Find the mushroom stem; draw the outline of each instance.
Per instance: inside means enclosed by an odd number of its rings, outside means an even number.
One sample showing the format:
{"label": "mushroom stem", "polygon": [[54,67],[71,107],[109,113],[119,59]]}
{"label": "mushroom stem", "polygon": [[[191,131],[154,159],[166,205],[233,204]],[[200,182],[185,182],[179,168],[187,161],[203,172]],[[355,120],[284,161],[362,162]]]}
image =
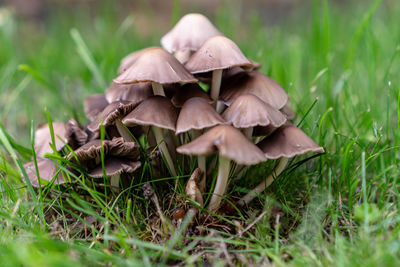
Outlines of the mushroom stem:
{"label": "mushroom stem", "polygon": [[226,188],[227,185],[230,168],[230,160],[220,155],[219,157],[219,161],[218,172],[217,180],[214,191],[209,204],[208,209],[214,212],[215,212],[219,209],[222,197],[224,195]]}
{"label": "mushroom stem", "polygon": [[121,121],[117,119],[115,123],[116,125],[116,127],[119,133],[123,138],[126,142],[134,142],[134,141],[133,137],[132,137],[130,132],[125,128]]}
{"label": "mushroom stem", "polygon": [[110,181],[111,187],[114,192],[118,192],[119,190],[119,180],[120,176],[119,174],[115,174],[110,177]]}
{"label": "mushroom stem", "polygon": [[219,97],[220,87],[222,76],[223,69],[218,69],[213,71],[212,77],[211,94],[211,98],[215,101],[214,105],[217,105],[218,99]]}
{"label": "mushroom stem", "polygon": [[216,109],[217,113],[221,114],[225,109],[225,107],[226,107],[224,103],[220,101],[217,101]]}
{"label": "mushroom stem", "polygon": [[243,206],[250,203],[256,196],[264,191],[268,186],[272,184],[276,177],[280,175],[285,168],[288,162],[288,158],[284,157],[282,157],[277,165],[273,170],[266,178],[265,180],[258,185],[252,190],[238,201],[238,205]]}
{"label": "mushroom stem", "polygon": [[160,83],[154,82],[152,82],[152,87],[154,95],[158,95],[163,96],[165,97],[165,93],[163,87]]}
{"label": "mushroom stem", "polygon": [[253,127],[251,127],[243,129],[243,134],[250,140],[251,140],[253,133]]}
{"label": "mushroom stem", "polygon": [[173,162],[172,158],[170,154],[166,144],[164,141],[164,138],[161,129],[155,126],[152,126],[152,129],[156,140],[158,145],[159,145],[160,150],[163,154],[166,160],[170,171],[173,176],[176,177],[177,175]]}

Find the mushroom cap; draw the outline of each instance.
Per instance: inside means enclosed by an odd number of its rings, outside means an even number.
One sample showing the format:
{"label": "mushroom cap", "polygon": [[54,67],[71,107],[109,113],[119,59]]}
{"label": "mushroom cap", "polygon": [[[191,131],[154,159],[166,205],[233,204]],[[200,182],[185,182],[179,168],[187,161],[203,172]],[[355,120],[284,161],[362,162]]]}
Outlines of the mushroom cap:
{"label": "mushroom cap", "polygon": [[[113,157],[105,160],[104,165],[104,169],[107,176],[112,176],[117,174],[126,173],[132,173],[136,170],[141,166],[141,162],[139,161],[134,161],[122,158]],[[101,164],[98,164],[97,166],[88,172],[89,176],[93,178],[101,178],[104,176],[103,169]]]}
{"label": "mushroom cap", "polygon": [[290,123],[286,123],[285,125],[279,128],[268,137],[263,140],[259,143],[257,145],[264,153],[268,159],[275,159],[283,157],[290,158],[299,155],[311,152],[318,153],[323,153],[324,149],[318,145],[300,129],[296,127]]}
{"label": "mushroom cap", "polygon": [[109,103],[106,99],[105,95],[103,94],[94,94],[96,95],[91,95],[85,98],[83,103],[84,107],[84,111],[87,118],[92,119],[96,117]]}
{"label": "mushroom cap", "polygon": [[289,98],[287,94],[278,83],[273,80],[267,76],[261,73],[254,71],[246,73],[247,75],[240,74],[232,77],[222,82],[221,87],[221,91],[219,99],[229,106],[238,96],[243,94],[250,93],[258,97],[263,101],[278,109],[283,108],[287,103]]}
{"label": "mushroom cap", "polygon": [[[37,157],[37,162],[38,170],[40,178],[47,181],[51,181],[53,179],[57,172],[57,170],[54,163],[49,159],[41,157]],[[36,170],[35,166],[34,161],[33,161],[26,163],[24,166],[25,169],[29,179],[33,187],[39,187]],[[54,180],[54,184],[62,184],[66,183],[61,172],[59,172],[57,176]],[[22,180],[25,182],[24,178]]]}
{"label": "mushroom cap", "polygon": [[199,97],[195,97],[186,101],[181,110],[179,114],[178,119],[176,125],[176,135],[194,129],[199,130],[212,127],[216,125],[223,124],[226,122],[205,99]]}
{"label": "mushroom cap", "polygon": [[108,126],[113,125],[117,119],[119,119],[123,117],[134,109],[137,105],[137,103],[126,101],[117,101],[108,105],[87,127],[90,131],[94,132],[99,131],[101,125]]}
{"label": "mushroom cap", "polygon": [[177,148],[177,151],[182,154],[191,155],[208,155],[219,150],[220,155],[242,165],[253,165],[265,161],[266,159],[262,151],[245,137],[240,131],[229,125],[218,125],[205,133],[191,142]]}
{"label": "mushroom cap", "polygon": [[210,38],[215,36],[222,35],[210,21],[204,15],[192,13],[193,14],[188,14],[182,17],[170,31],[162,37],[161,42],[162,46],[170,53],[178,51],[188,50],[193,51],[197,51],[201,47],[204,42]]}
{"label": "mushroom cap", "polygon": [[[51,135],[49,125],[46,123],[41,125],[36,129],[35,134],[35,147],[34,149],[37,155],[41,157],[48,153],[54,153],[49,143],[52,143]],[[68,141],[67,131],[67,127],[66,123],[62,122],[52,122],[55,146],[56,150],[58,151],[62,149]]]}
{"label": "mushroom cap", "polygon": [[177,113],[175,108],[169,99],[165,97],[161,96],[152,96],[141,103],[121,121],[127,126],[140,125],[148,126],[153,125],[158,127],[175,131],[175,126],[177,118]]}
{"label": "mushroom cap", "polygon": [[138,58],[148,50],[153,48],[155,47],[149,47],[131,53],[126,56],[121,60],[120,65],[118,69],[118,74],[120,74],[127,70]]}
{"label": "mushroom cap", "polygon": [[252,63],[245,57],[238,46],[231,40],[226,37],[222,36],[216,36],[207,40],[195,54],[193,54],[185,66],[192,74],[207,72],[220,69],[225,69],[239,66],[247,67],[251,67]]}
{"label": "mushroom cap", "polygon": [[188,100],[195,97],[199,97],[205,99],[209,104],[213,103],[213,101],[207,93],[197,84],[185,84],[177,90],[173,97],[172,97],[171,101],[175,107],[182,107],[185,103]]}
{"label": "mushroom cap", "polygon": [[129,84],[141,82],[154,82],[162,84],[179,83],[192,83],[197,82],[197,79],[189,73],[181,63],[172,55],[163,49],[161,48],[149,48],[137,58],[133,64],[125,71],[116,78],[113,81],[120,84]]}
{"label": "mushroom cap", "polygon": [[113,82],[110,87],[106,91],[105,96],[106,100],[110,103],[117,101],[127,101],[132,102],[138,104],[149,97],[153,95],[151,83],[148,82],[144,83],[139,83],[124,85],[126,84],[118,84]]}
{"label": "mushroom cap", "polygon": [[223,112],[222,116],[227,122],[232,123],[233,126],[237,128],[248,128],[258,126],[264,126],[271,125],[275,127],[279,127],[285,123],[287,119],[280,111],[268,104],[264,102],[259,98],[252,94],[243,94],[236,98],[234,102]]}

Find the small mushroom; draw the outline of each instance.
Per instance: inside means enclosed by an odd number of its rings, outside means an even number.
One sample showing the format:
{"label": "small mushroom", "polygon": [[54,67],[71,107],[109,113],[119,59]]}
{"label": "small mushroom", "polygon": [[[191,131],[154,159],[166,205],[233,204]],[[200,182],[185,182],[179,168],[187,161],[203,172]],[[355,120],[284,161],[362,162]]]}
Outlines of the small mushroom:
{"label": "small mushroom", "polygon": [[87,127],[90,131],[95,132],[100,132],[100,126],[103,125],[107,127],[115,125],[119,133],[126,141],[130,142],[134,141],[129,131],[125,129],[120,120],[127,114],[133,110],[137,105],[137,103],[126,101],[117,101],[110,104],[98,115],[96,119],[93,119],[91,123]]}
{"label": "small mushroom", "polygon": [[288,96],[279,84],[267,76],[261,73],[254,71],[246,73],[241,73],[230,78],[224,81],[221,88],[220,100],[224,102],[228,106],[232,104],[237,97],[243,94],[248,94],[250,93],[260,98],[261,100],[277,109],[281,109],[287,104],[288,100]]}
{"label": "small mushroom", "polygon": [[271,125],[274,127],[279,127],[285,123],[287,119],[281,112],[270,105],[266,103],[256,96],[252,94],[243,94],[236,98],[234,102],[225,110],[222,116],[226,121],[230,123],[236,128],[244,128],[244,133],[250,140],[253,133],[253,128],[256,126],[266,126]]}
{"label": "small mushroom", "polygon": [[128,126],[139,125],[147,126],[151,126],[157,142],[159,145],[161,151],[165,157],[170,169],[173,176],[177,175],[173,161],[166,144],[163,140],[164,140],[164,136],[161,129],[165,129],[175,131],[175,126],[177,118],[177,113],[175,108],[169,99],[165,97],[161,96],[152,96],[144,101],[140,104],[130,113],[123,119],[123,123]]}
{"label": "small mushroom", "polygon": [[197,79],[193,77],[177,59],[162,48],[150,48],[140,55],[132,65],[124,72],[114,79],[114,82],[121,84],[130,84],[142,82],[151,82],[154,94],[157,95],[166,96],[162,84],[183,83],[193,83],[197,82]]}
{"label": "small mushroom", "polygon": [[318,145],[312,140],[300,129],[288,122],[283,126],[273,132],[270,136],[266,138],[257,145],[264,153],[266,158],[271,159],[276,159],[280,158],[280,161],[270,175],[257,186],[242,198],[238,201],[239,205],[244,205],[249,203],[259,194],[264,191],[285,168],[287,164],[288,159],[299,155],[311,152],[316,153],[323,153],[324,149]]}
{"label": "small mushroom", "polygon": [[[223,36],[216,36],[207,40],[195,54],[188,61],[185,66],[192,74],[203,73],[212,71],[211,97],[214,101],[218,101],[222,74],[222,70],[234,67],[251,67],[252,65],[250,61],[245,57],[237,45],[231,40]],[[220,105],[217,109],[218,113],[224,107]]]}
{"label": "small mushroom", "polygon": [[199,168],[196,168],[189,179],[186,186],[186,195],[192,200],[196,202],[201,206],[203,205],[203,200],[202,193],[205,191],[201,189],[201,188],[204,183],[203,181],[205,177],[204,172],[204,171]]}
{"label": "small mushroom", "polygon": [[[74,162],[78,161],[83,168],[87,170],[89,176],[93,178],[101,178],[105,173],[110,179],[111,184],[114,189],[119,187],[119,175],[122,173],[132,173],[141,166],[141,162],[139,160],[139,148],[137,144],[133,142],[126,142],[120,137],[109,140],[104,140],[102,145],[101,140],[93,140],[68,155],[68,159]],[[101,162],[101,154],[102,148],[104,155],[104,173]]]}
{"label": "small mushroom", "polygon": [[222,35],[208,19],[208,18],[201,14],[191,13],[193,14],[188,14],[182,17],[172,29],[166,34],[162,37],[161,41],[162,47],[171,53],[175,52],[175,56],[177,57],[180,62],[185,63],[188,59],[192,51],[197,51],[203,44],[207,40],[212,37]]}
{"label": "small mushroom", "polygon": [[177,152],[188,155],[199,155],[206,156],[218,151],[219,157],[218,175],[216,185],[208,208],[212,211],[217,211],[220,206],[221,198],[224,195],[228,180],[231,160],[239,164],[246,165],[253,165],[265,161],[266,159],[262,151],[252,143],[239,131],[232,126],[224,125],[219,125],[211,129],[201,136],[189,143],[181,146],[177,148]]}
{"label": "small mushroom", "polygon": [[129,68],[141,55],[147,52],[147,50],[150,50],[154,48],[155,47],[148,47],[150,48],[146,48],[136,51],[135,51],[126,56],[121,60],[120,65],[118,70],[118,74],[121,74]]}
{"label": "small mushroom", "polygon": [[[176,134],[180,134],[185,132],[192,131],[193,133],[193,138],[196,138],[201,135],[201,130],[225,123],[225,121],[213,108],[207,101],[202,98],[196,97],[190,99],[186,101],[181,110],[179,114],[176,126]],[[205,176],[206,168],[206,157],[199,154],[198,159],[198,167],[202,170]],[[200,185],[200,189],[203,193],[205,189],[205,184],[206,180],[204,176]]]}
{"label": "small mushroom", "polygon": [[[52,181],[56,184],[60,185],[66,183],[67,177],[63,177],[62,173],[56,167],[54,162],[49,159],[41,157],[37,157],[37,161],[38,171],[40,179],[45,180],[49,182]],[[24,167],[31,183],[33,187],[39,187],[39,179],[38,179],[34,161],[32,161],[25,164]],[[40,185],[42,187],[44,186],[41,182]]]}

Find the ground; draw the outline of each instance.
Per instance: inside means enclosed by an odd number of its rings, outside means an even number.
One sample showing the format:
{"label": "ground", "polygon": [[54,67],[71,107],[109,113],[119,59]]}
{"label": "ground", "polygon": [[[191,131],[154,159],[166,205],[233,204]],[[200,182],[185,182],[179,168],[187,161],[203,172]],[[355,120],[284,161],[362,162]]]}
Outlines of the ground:
{"label": "ground", "polygon": [[[217,264],[272,265],[398,266],[400,262],[399,166],[400,118],[400,58],[400,32],[398,28],[400,5],[394,2],[377,0],[338,5],[328,1],[313,1],[276,24],[265,24],[255,15],[248,15],[246,20],[236,19],[240,9],[229,7],[218,9],[214,20],[221,31],[237,42],[247,56],[263,64],[261,71],[278,81],[289,92],[291,106],[297,115],[296,123],[319,144],[325,148],[326,154],[311,159],[304,157],[294,159],[286,172],[246,210],[236,217],[218,221],[223,227],[215,227],[205,235],[175,231],[176,220],[162,225],[153,201],[145,199],[139,183],[120,198],[101,198],[99,192],[90,188],[82,188],[76,193],[71,192],[47,191],[45,196],[29,190],[21,181],[21,166],[31,158],[31,129],[46,121],[46,114],[56,121],[75,117],[85,122],[82,101],[85,96],[103,91],[115,76],[121,58],[130,52],[146,46],[157,45],[162,34],[153,25],[154,35],[138,38],[134,17],[119,17],[110,6],[99,9],[99,13],[88,17],[83,9],[72,13],[54,11],[44,23],[19,20],[6,9],[0,9],[0,113],[1,119],[0,140],[0,257],[3,266],[42,266],[187,264],[199,262]],[[188,207],[183,195],[183,180],[174,196],[164,195],[162,190],[174,188],[172,180],[159,178],[152,183],[166,218],[172,218],[175,209]],[[268,165],[252,167],[245,176],[230,187],[232,197],[238,195],[266,175]]]}

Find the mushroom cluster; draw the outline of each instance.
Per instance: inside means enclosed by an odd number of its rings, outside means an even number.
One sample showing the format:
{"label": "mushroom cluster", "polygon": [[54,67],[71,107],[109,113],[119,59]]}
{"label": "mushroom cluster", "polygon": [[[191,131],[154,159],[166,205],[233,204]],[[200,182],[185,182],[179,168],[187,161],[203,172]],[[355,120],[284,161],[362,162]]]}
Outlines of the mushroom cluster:
{"label": "mushroom cluster", "polygon": [[[48,125],[39,127],[36,136],[38,172],[34,170],[34,163],[27,163],[29,177],[35,186],[39,186],[37,173],[42,179],[56,183],[72,182],[64,177],[60,177],[53,162],[44,157],[45,153],[60,151],[67,146],[68,150],[63,156],[76,165],[80,166],[91,178],[109,177],[111,185],[118,191],[120,173],[129,174],[141,167],[141,161],[137,140],[143,140],[150,147],[159,151],[168,172],[173,177],[194,171],[197,165],[201,178],[188,181],[187,196],[201,205],[205,204],[210,211],[218,211],[229,184],[230,174],[237,172],[239,166],[245,167],[270,160],[279,160],[266,179],[239,200],[238,205],[246,205],[266,188],[285,168],[289,158],[309,152],[322,153],[323,148],[314,143],[307,135],[289,121],[295,116],[288,106],[289,97],[279,84],[259,71],[261,64],[248,59],[234,42],[225,36],[202,14],[187,14],[161,39],[161,47],[152,47],[133,52],[122,59],[117,76],[104,94],[90,96],[84,100],[85,112],[90,122],[82,129],[78,123],[53,123],[55,142],[51,140]],[[105,129],[105,141],[100,139],[101,129]],[[216,176],[211,175],[214,169],[218,171]],[[202,197],[211,194],[207,201]]]}

